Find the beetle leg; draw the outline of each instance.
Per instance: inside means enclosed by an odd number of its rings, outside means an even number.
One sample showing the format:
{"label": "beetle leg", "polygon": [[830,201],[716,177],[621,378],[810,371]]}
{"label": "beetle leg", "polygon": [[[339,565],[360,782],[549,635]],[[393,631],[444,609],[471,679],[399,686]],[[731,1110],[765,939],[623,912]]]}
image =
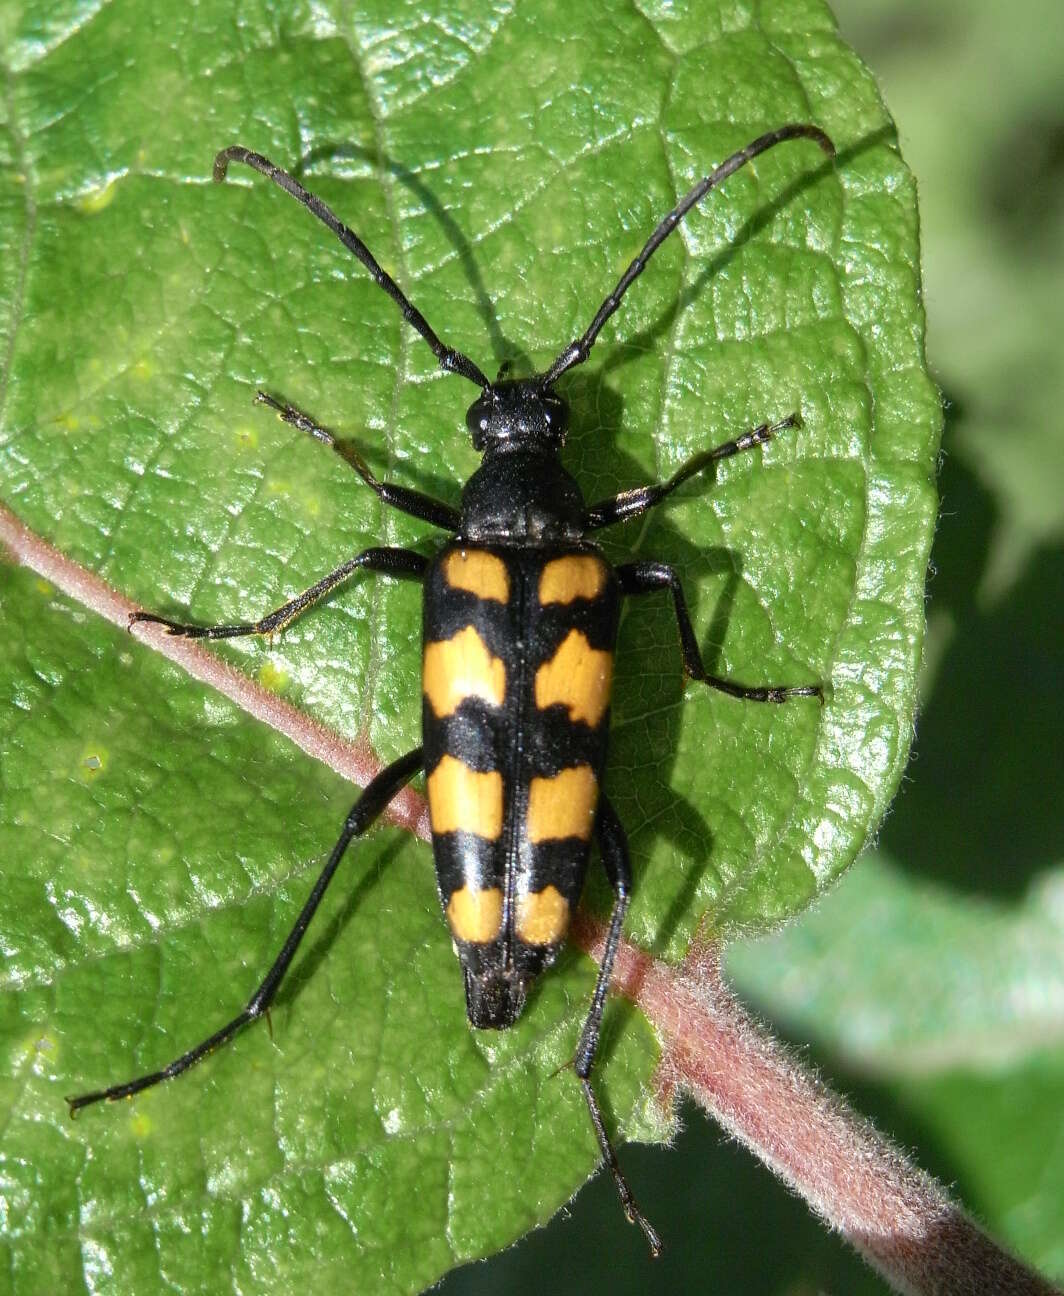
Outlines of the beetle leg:
{"label": "beetle leg", "polygon": [[201,626],[175,622],[157,615],[138,611],[129,615],[129,626],[140,623],[152,623],[164,626],[169,634],[177,637],[216,639],[255,635],[270,635],[283,630],[311,606],[340,584],[355,570],[361,568],[392,574],[422,576],[429,562],[426,558],[412,551],[392,547],[368,549],[346,562],[293,599],[254,623]]}
{"label": "beetle leg", "polygon": [[590,1078],[598,1046],[604,1005],[630,896],[631,874],[627,838],[620,820],[608,799],[603,796],[600,800],[594,828],[603,863],[615,897],[595,990],[574,1059],[574,1068],[580,1080],[603,1159],[611,1173],[626,1217],[642,1229],[653,1255],[658,1255],[662,1248],[659,1236],[640,1210],[624,1177],[604,1123],[602,1113],[590,1083]]}
{"label": "beetle leg", "polygon": [[793,414],[773,424],[764,423],[738,437],[712,449],[699,452],[688,459],[667,481],[632,489],[601,501],[589,507],[584,518],[585,529],[592,530],[637,517],[662,501],[686,480],[719,461],[768,442],[780,431],[800,426],[801,420],[799,414]]}
{"label": "beetle leg", "polygon": [[458,512],[443,502],[416,490],[377,479],[360,455],[348,443],[340,444],[334,436],[292,405],[277,400],[266,392],[259,390],[255,399],[277,411],[282,420],[329,446],[356,471],[385,504],[453,533],[460,529],[461,518]]}
{"label": "beetle leg", "polygon": [[672,592],[685,670],[690,677],[733,697],[760,702],[782,703],[793,697],[812,696],[823,702],[824,693],[821,685],[786,686],[778,685],[747,686],[707,673],[704,668],[680,582],[675,570],[666,564],[653,561],[641,561],[620,566],[617,571],[623,594],[636,594],[652,592],[668,587]]}
{"label": "beetle leg", "polygon": [[342,832],[282,948],[266,976],[241,1013],[222,1028],[160,1070],[101,1090],[67,1098],[71,1117],[84,1107],[101,1100],[113,1101],[128,1097],[180,1074],[229,1041],[246,1025],[265,1013],[271,1004],[326,890],[350,842],[364,832],[423,765],[422,749],[418,748],[391,764],[368,784],[350,811]]}

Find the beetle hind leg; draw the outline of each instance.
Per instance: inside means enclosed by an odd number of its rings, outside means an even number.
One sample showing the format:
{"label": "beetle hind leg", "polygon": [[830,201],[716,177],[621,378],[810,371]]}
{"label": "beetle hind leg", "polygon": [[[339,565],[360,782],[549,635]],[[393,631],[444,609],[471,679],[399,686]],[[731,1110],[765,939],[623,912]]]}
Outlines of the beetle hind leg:
{"label": "beetle hind leg", "polygon": [[343,830],[282,948],[267,974],[243,1010],[223,1027],[160,1070],[108,1088],[66,1098],[72,1118],[83,1108],[99,1101],[114,1101],[129,1097],[182,1073],[231,1040],[247,1025],[262,1015],[268,1016],[269,1009],[323,896],[351,841],[364,833],[400,791],[423,766],[422,748],[418,748],[388,766],[368,784],[348,814]]}
{"label": "beetle hind leg", "polygon": [[574,1068],[580,1081],[603,1159],[611,1174],[626,1218],[641,1228],[653,1256],[660,1254],[662,1245],[659,1235],[640,1210],[624,1176],[606,1128],[600,1107],[591,1084],[591,1076],[598,1047],[604,1006],[630,896],[631,874],[627,838],[620,820],[607,798],[601,797],[594,829],[605,869],[614,892],[615,898],[595,990],[574,1059]]}

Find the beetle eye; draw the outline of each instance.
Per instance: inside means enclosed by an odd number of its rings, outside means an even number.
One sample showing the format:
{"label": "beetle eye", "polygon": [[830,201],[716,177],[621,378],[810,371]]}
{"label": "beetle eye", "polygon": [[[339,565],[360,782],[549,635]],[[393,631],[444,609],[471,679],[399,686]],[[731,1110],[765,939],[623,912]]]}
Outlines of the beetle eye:
{"label": "beetle eye", "polygon": [[466,422],[469,432],[484,431],[488,424],[489,413],[482,398],[474,402],[468,409],[466,415]]}

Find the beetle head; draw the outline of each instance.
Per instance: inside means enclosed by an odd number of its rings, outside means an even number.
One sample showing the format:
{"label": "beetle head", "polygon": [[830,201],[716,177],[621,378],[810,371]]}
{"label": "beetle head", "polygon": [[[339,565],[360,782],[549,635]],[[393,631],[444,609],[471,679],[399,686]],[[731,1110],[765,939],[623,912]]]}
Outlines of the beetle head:
{"label": "beetle head", "polygon": [[563,445],[568,424],[569,408],[567,402],[549,387],[543,385],[541,376],[524,379],[501,379],[485,387],[482,393],[467,410],[466,421],[472,436],[474,448],[480,453],[491,453],[516,449],[556,453]]}

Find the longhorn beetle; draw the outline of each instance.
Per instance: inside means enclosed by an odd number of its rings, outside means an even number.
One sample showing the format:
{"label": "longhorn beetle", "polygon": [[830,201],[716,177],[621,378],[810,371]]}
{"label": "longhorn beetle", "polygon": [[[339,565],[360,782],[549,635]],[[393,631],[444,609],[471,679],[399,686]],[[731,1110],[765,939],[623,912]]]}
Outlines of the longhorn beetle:
{"label": "longhorn beetle", "polygon": [[[222,182],[234,160],[262,173],[301,203],[351,250],[431,348],[442,368],[472,381],[480,390],[465,419],[482,464],[465,485],[459,510],[414,489],[378,480],[358,455],[344,455],[381,501],[451,534],[434,559],[397,547],[368,548],[257,622],[204,627],[136,611],[129,621],[161,624],[169,634],[209,640],[279,632],[359,569],[415,578],[423,582],[423,744],[379,773],[362,792],[279,955],[242,1013],[158,1072],[68,1099],[71,1115],[95,1101],[124,1099],[188,1069],[268,1010],[350,841],[361,836],[415,774],[425,770],[438,891],[464,974],[468,1021],[476,1028],[507,1029],[520,1017],[531,981],[557,958],[583,887],[592,837],[615,895],[598,977],[573,1063],[599,1144],[629,1221],[638,1224],[656,1256],[661,1240],[639,1209],[622,1173],[591,1083],[604,1003],[632,887],[628,845],[620,819],[600,787],[606,757],[613,660],[621,598],[659,591],[671,593],[686,674],[734,698],[778,704],[797,696],[824,698],[820,684],[746,687],[705,671],[677,573],[659,561],[635,561],[613,568],[587,535],[601,528],[638,517],[701,471],[799,424],[796,413],[691,456],[667,481],[631,489],[588,506],[559,459],[570,411],[555,386],[566,370],[585,362],[603,326],[661,243],[703,196],[756,156],[786,140],[809,138],[834,158],[831,139],[813,124],[789,124],[758,137],[698,182],[656,228],[583,332],[535,377],[488,379],[472,359],[446,346],[354,231],[288,173],[243,146],[226,147],[214,160],[214,181]],[[333,436],[296,408],[260,391],[256,397],[296,428],[336,449]]]}

